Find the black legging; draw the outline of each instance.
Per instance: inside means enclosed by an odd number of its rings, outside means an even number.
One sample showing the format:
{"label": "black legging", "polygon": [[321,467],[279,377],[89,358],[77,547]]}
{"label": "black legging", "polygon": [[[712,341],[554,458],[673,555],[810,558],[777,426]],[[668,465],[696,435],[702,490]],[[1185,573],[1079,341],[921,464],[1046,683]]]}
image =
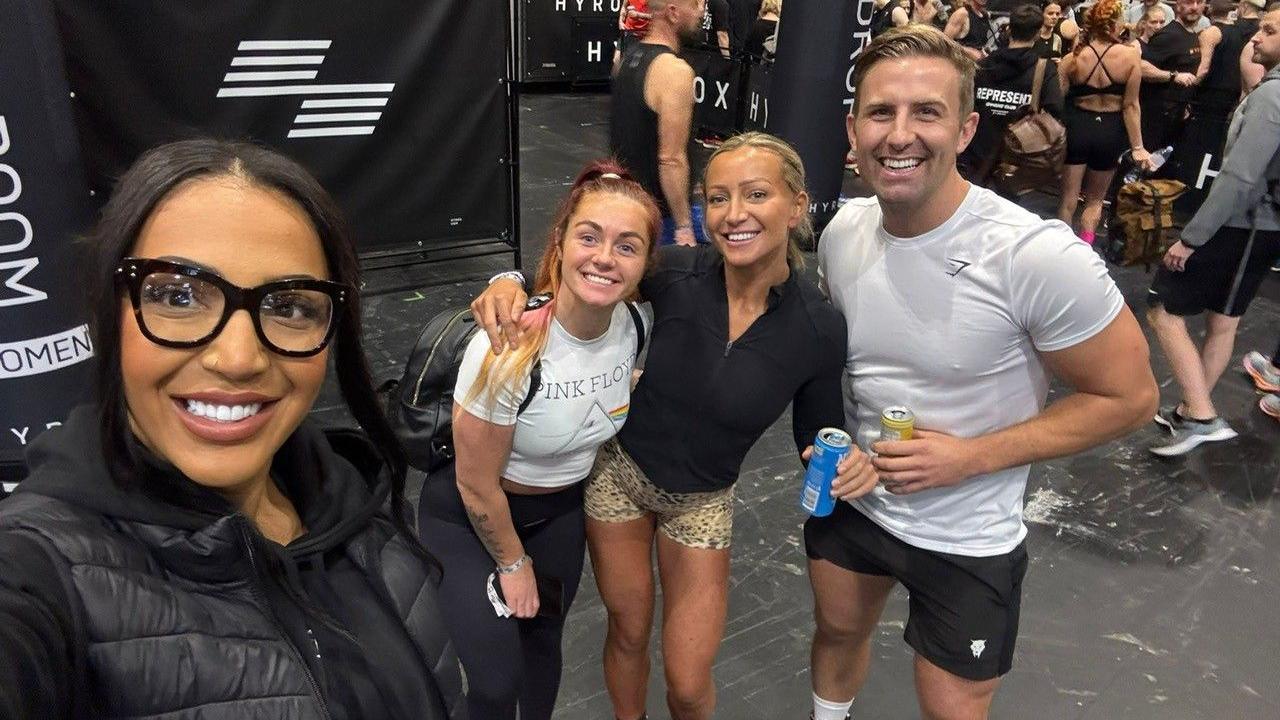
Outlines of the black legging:
{"label": "black legging", "polygon": [[419,531],[424,544],[445,566],[440,589],[442,611],[467,676],[469,717],[475,720],[514,720],[518,706],[521,720],[547,720],[552,717],[561,677],[561,642],[565,616],[578,588],[584,563],[585,529],[581,482],[551,495],[506,495],[515,527],[538,575],[562,582],[564,613],[555,618],[537,617],[530,619],[498,618],[484,588],[496,566],[468,522],[451,467],[428,478],[419,507]]}

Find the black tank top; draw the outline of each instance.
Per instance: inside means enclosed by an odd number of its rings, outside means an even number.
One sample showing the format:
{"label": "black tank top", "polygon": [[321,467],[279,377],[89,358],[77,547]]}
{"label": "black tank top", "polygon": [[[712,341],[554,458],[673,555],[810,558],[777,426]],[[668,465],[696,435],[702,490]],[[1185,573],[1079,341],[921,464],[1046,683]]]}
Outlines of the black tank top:
{"label": "black tank top", "polygon": [[1055,60],[1062,58],[1068,49],[1068,44],[1060,32],[1061,22],[1052,31],[1048,38],[1042,37],[1038,31],[1032,47],[1038,57]]}
{"label": "black tank top", "polygon": [[664,217],[670,216],[670,211],[661,188],[658,170],[658,115],[645,102],[644,89],[648,71],[654,60],[661,55],[674,52],[669,48],[659,44],[639,43],[632,47],[622,59],[612,85],[612,105],[610,127],[610,142],[611,152],[655,199]]}
{"label": "black tank top", "polygon": [[968,8],[969,32],[958,41],[963,46],[978,49],[986,49],[992,40],[992,30],[989,13],[980,15],[973,8]]}
{"label": "black tank top", "polygon": [[1211,106],[1213,110],[1219,114],[1226,114],[1235,105],[1241,94],[1240,57],[1244,47],[1253,34],[1246,37],[1242,34],[1248,30],[1248,25],[1243,27],[1233,24],[1215,22],[1221,33],[1221,39],[1214,49],[1208,72],[1198,88],[1197,97],[1201,104]]}

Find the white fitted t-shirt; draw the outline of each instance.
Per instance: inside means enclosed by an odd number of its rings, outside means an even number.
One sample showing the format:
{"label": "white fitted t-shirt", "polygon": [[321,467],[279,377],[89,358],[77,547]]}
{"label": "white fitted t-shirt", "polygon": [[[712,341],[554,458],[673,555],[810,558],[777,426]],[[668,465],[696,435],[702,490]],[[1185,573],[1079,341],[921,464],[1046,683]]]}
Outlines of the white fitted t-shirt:
{"label": "white fitted t-shirt", "polygon": [[[1099,256],[1059,221],[1046,221],[983,188],[972,185],[958,210],[938,228],[914,238],[896,238],[883,230],[881,209],[875,197],[850,200],[825,228],[818,250],[820,280],[833,303],[844,315],[848,329],[845,395],[846,426],[865,450],[878,436],[881,411],[888,406],[905,405],[915,412],[917,426],[961,437],[981,436],[1025,421],[1042,412],[1050,381],[1037,351],[1056,351],[1078,344],[1104,329],[1124,307],[1124,300]],[[852,504],[880,526],[906,543],[933,551],[971,556],[991,556],[1011,552],[1027,534],[1021,515],[1029,466],[1020,466],[968,479],[958,485],[899,496],[878,487]]]}
{"label": "white fitted t-shirt", "polygon": [[[541,356],[541,386],[527,408],[519,413],[519,407],[529,393],[530,377],[527,373],[491,394],[488,387],[467,403],[485,357],[492,350],[486,333],[478,332],[468,344],[458,371],[454,399],[470,414],[498,425],[515,425],[513,447],[501,476],[528,486],[551,488],[569,486],[586,478],[593,464],[597,448],[620,431],[629,412],[631,374],[636,361],[637,330],[624,303],[616,304],[608,330],[598,338],[584,341],[571,336],[553,317],[546,347]],[[652,323],[641,305],[646,331]]]}

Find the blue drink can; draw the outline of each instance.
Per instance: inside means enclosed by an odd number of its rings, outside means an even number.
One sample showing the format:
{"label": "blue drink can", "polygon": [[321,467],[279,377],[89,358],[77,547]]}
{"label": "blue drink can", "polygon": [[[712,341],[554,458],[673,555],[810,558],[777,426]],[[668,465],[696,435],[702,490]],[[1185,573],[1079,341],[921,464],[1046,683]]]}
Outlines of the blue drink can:
{"label": "blue drink can", "polygon": [[850,435],[841,429],[828,427],[819,431],[813,445],[813,450],[805,476],[805,482],[801,497],[801,506],[812,515],[816,517],[825,517],[833,511],[836,501],[831,495],[831,486],[837,474],[837,465],[850,453],[852,441]]}

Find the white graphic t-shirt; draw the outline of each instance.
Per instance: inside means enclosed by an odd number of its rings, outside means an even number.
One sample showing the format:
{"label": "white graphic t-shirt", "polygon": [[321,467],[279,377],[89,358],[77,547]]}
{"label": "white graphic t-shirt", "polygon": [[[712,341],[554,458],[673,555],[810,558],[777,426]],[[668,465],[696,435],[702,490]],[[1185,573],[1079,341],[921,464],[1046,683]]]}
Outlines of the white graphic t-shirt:
{"label": "white graphic t-shirt", "polygon": [[[851,200],[838,212],[822,235],[818,251],[820,276],[830,299],[843,312],[848,328],[846,424],[864,449],[878,437],[880,415],[887,406],[905,405],[915,412],[917,427],[967,438],[987,434],[1033,418],[1044,408],[1050,378],[1037,352],[1060,350],[1082,342],[1104,329],[1124,307],[1124,300],[1099,256],[1059,221],[1046,221],[983,188],[972,186],[958,210],[938,228],[914,238],[897,238],[883,230],[881,209],[875,197]],[[869,518],[906,543],[933,551],[971,556],[991,556],[1011,552],[1027,534],[1021,515],[1029,466],[1020,466],[969,479],[956,486],[897,496],[879,487],[853,504]]]}
{"label": "white graphic t-shirt", "polygon": [[[460,365],[453,398],[470,414],[498,425],[516,425],[512,450],[502,476],[525,485],[550,488],[567,486],[585,479],[592,466],[598,447],[620,431],[629,412],[631,374],[636,361],[637,330],[624,303],[617,303],[606,334],[591,340],[579,340],[568,333],[556,320],[552,319],[546,348],[541,356],[541,386],[524,412],[517,411],[529,392],[530,379],[527,373],[491,395],[486,389],[467,403],[485,357],[491,350],[487,335],[481,331],[471,339]],[[646,330],[653,323],[645,317]]]}

